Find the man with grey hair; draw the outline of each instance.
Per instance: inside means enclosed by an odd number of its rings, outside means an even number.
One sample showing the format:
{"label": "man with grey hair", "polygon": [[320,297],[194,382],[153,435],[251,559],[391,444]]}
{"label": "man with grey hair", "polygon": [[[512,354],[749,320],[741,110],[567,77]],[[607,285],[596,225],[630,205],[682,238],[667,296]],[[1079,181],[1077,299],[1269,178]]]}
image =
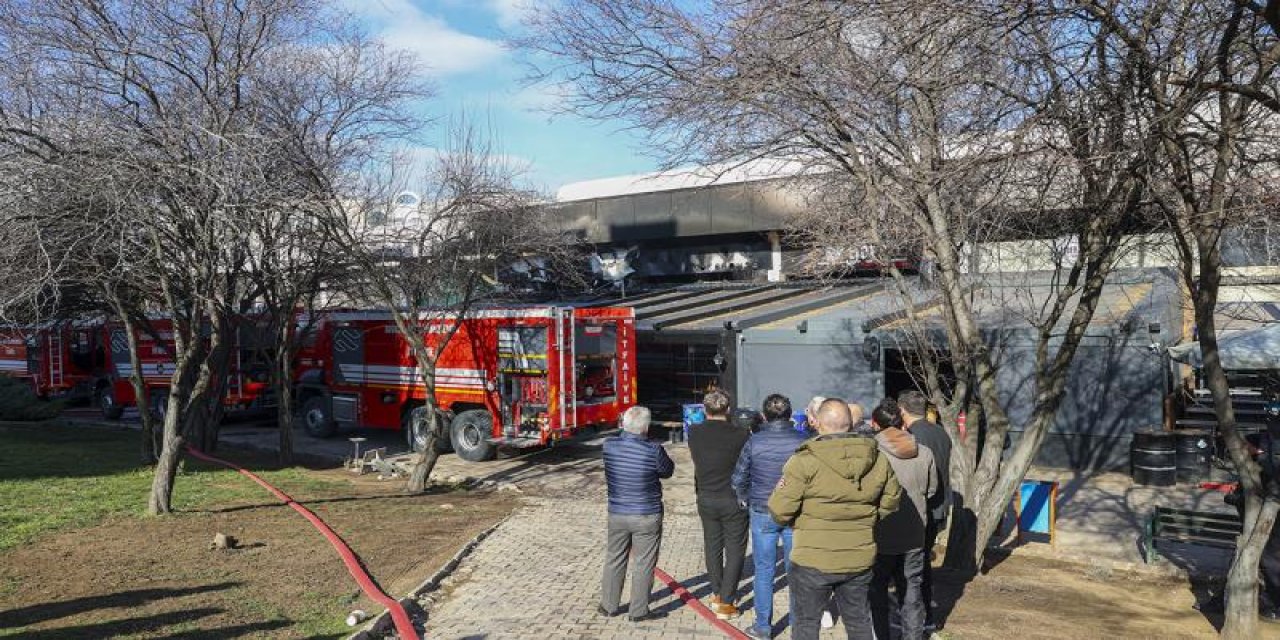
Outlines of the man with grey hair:
{"label": "man with grey hair", "polygon": [[810,435],[816,434],[816,415],[820,406],[828,398],[820,396],[814,396],[806,406],[804,413],[805,419],[804,430]]}
{"label": "man with grey hair", "polygon": [[651,415],[650,410],[641,406],[632,406],[621,417],[621,434],[606,439],[603,449],[608,501],[607,544],[598,613],[609,618],[618,614],[628,555],[632,553],[631,598],[628,616],[634,623],[657,616],[649,611],[649,601],[662,533],[663,508],[661,479],[672,477],[675,465],[662,446],[647,438]]}

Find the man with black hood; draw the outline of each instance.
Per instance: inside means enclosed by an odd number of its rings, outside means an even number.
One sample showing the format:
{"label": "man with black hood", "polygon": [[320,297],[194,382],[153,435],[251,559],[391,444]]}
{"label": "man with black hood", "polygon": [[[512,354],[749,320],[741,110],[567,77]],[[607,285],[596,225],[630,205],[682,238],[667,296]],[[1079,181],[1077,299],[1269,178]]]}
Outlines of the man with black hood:
{"label": "man with black hood", "polygon": [[877,551],[869,599],[877,638],[890,638],[890,603],[887,590],[891,582],[895,586],[903,640],[919,640],[924,637],[925,611],[922,590],[922,578],[927,555],[924,550],[928,502],[938,490],[936,466],[930,448],[916,445],[912,436],[901,429],[903,422],[897,402],[886,397],[872,412],[872,423],[881,452],[885,454],[902,488],[900,509],[876,523],[875,535]]}

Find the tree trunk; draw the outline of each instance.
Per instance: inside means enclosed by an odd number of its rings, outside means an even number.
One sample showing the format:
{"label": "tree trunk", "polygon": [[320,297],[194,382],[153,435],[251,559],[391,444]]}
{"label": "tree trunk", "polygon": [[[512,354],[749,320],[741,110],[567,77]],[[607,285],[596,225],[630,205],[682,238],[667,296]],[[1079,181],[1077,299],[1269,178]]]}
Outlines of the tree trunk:
{"label": "tree trunk", "polygon": [[141,453],[144,464],[149,465],[155,464],[159,458],[159,452],[162,448],[161,434],[157,432],[154,415],[152,415],[149,391],[144,381],[143,376],[135,324],[121,315],[131,360],[130,382],[135,396],[135,404],[140,415],[141,431]]}
{"label": "tree trunk", "polygon": [[1246,442],[1237,427],[1227,378],[1220,359],[1215,318],[1221,274],[1221,255],[1216,243],[1200,234],[1197,238],[1200,271],[1192,293],[1205,379],[1214,400],[1216,419],[1241,482],[1245,504],[1245,520],[1225,589],[1226,607],[1221,637],[1241,640],[1255,638],[1258,634],[1258,572],[1262,551],[1276,515],[1277,505],[1273,502],[1263,503],[1266,488],[1262,486],[1258,465],[1249,456]]}
{"label": "tree trunk", "polygon": [[294,415],[293,396],[293,375],[292,362],[294,351],[291,341],[301,339],[292,332],[292,310],[288,310],[288,317],[277,317],[276,344],[273,349],[274,354],[272,378],[275,383],[275,391],[277,399],[278,459],[282,465],[293,464],[293,419]]}
{"label": "tree trunk", "polygon": [[423,451],[416,453],[414,459],[414,464],[405,490],[410,493],[421,493],[426,491],[430,475],[439,458],[439,451],[436,445],[438,441],[442,436],[443,422],[435,408],[434,399],[429,399],[425,408],[423,419],[427,420],[429,426],[427,438]]}
{"label": "tree trunk", "polygon": [[415,455],[414,463],[405,491],[412,493],[421,493],[425,491],[431,474],[439,458],[437,443],[444,435],[434,391],[434,385],[436,363],[435,356],[444,350],[461,324],[466,309],[459,309],[446,330],[435,334],[437,353],[432,353],[427,348],[425,334],[418,326],[416,318],[412,323],[399,314],[395,316],[397,327],[406,340],[416,361],[416,365],[424,386],[424,404],[422,408],[423,419],[428,421],[427,437],[423,450]]}
{"label": "tree trunk", "polygon": [[[187,422],[185,436],[196,443],[200,450],[211,453],[217,449],[219,428],[225,412],[225,402],[229,367],[235,338],[235,329],[226,313],[215,307],[210,310],[212,329],[207,347],[198,365],[198,377],[191,388],[185,417]],[[202,340],[198,332],[194,340]]]}
{"label": "tree trunk", "polygon": [[1237,544],[1236,553],[1228,575],[1225,591],[1226,601],[1224,623],[1221,636],[1231,640],[1251,640],[1260,636],[1258,617],[1258,581],[1260,560],[1280,509],[1280,503],[1273,500],[1262,500],[1257,497],[1246,494],[1245,525]]}
{"label": "tree trunk", "polygon": [[966,576],[975,575],[979,568],[978,559],[983,555],[977,552],[978,526],[978,511],[968,504],[967,494],[953,490],[953,507],[947,542],[947,550],[943,562],[944,566]]}
{"label": "tree trunk", "polygon": [[148,514],[158,515],[171,513],[174,480],[181,458],[184,440],[179,428],[183,411],[181,400],[178,394],[170,393],[163,428],[162,448],[155,469],[151,491],[148,503]]}
{"label": "tree trunk", "polygon": [[170,378],[170,388],[166,401],[161,452],[154,473],[152,488],[148,503],[148,512],[153,515],[166,514],[171,512],[172,495],[175,477],[187,436],[184,431],[185,423],[191,418],[193,398],[190,394],[205,354],[197,329],[194,333],[194,341],[183,335],[176,321],[174,331],[174,357],[175,369]]}
{"label": "tree trunk", "polygon": [[[130,357],[130,381],[135,397],[135,403],[139,411],[141,428],[140,449],[141,463],[149,466],[156,463],[161,446],[156,431],[153,416],[149,413],[150,405],[146,387],[143,379],[137,337],[137,326],[125,305],[124,301],[113,286],[104,286],[106,295],[115,314],[122,324]],[[112,334],[108,332],[106,349],[111,350]]]}
{"label": "tree trunk", "polygon": [[290,382],[278,386],[277,393],[278,403],[277,410],[278,436],[278,461],[283,465],[292,465],[294,456],[293,445],[293,421],[294,413],[292,388]]}

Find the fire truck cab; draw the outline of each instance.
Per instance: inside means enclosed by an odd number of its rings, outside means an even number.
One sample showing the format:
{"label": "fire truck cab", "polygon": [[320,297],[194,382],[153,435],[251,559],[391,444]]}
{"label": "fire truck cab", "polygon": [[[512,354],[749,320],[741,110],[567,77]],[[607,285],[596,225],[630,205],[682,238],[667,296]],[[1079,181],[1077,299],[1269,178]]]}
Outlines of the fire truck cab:
{"label": "fire truck cab", "polygon": [[[434,398],[449,437],[436,446],[453,449],[463,458],[474,462],[491,458],[499,445],[519,447],[547,446],[591,428],[615,424],[621,414],[635,403],[635,319],[630,308],[546,306],[483,307],[468,312],[463,319],[421,319],[428,350],[437,353]],[[314,317],[298,358],[298,399],[306,432],[317,437],[328,437],[345,427],[402,429],[410,446],[419,451],[426,446],[425,420],[414,419],[415,409],[423,405],[426,389],[409,344],[400,334],[390,312],[323,312]]]}

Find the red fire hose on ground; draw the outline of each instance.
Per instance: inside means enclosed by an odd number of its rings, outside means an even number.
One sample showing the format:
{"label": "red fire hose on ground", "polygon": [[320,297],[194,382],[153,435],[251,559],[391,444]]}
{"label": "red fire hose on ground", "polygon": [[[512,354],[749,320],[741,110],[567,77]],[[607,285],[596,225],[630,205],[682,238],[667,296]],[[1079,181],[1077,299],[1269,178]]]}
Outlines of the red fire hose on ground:
{"label": "red fire hose on ground", "polygon": [[660,568],[655,568],[654,575],[671,589],[673,593],[686,603],[692,610],[705,619],[709,621],[727,636],[736,640],[750,638],[744,633],[726,621],[720,619],[678,582]]}
{"label": "red fire hose on ground", "polygon": [[210,456],[188,446],[187,451],[193,457],[238,471],[265,489],[305,518],[328,540],[338,553],[349,572],[366,595],[385,607],[390,612],[394,625],[401,640],[418,640],[419,637],[407,613],[400,603],[383,592],[364,569],[354,551],[326,524],[315,514],[304,506],[294,501],[291,497],[251,472],[233,463]]}

